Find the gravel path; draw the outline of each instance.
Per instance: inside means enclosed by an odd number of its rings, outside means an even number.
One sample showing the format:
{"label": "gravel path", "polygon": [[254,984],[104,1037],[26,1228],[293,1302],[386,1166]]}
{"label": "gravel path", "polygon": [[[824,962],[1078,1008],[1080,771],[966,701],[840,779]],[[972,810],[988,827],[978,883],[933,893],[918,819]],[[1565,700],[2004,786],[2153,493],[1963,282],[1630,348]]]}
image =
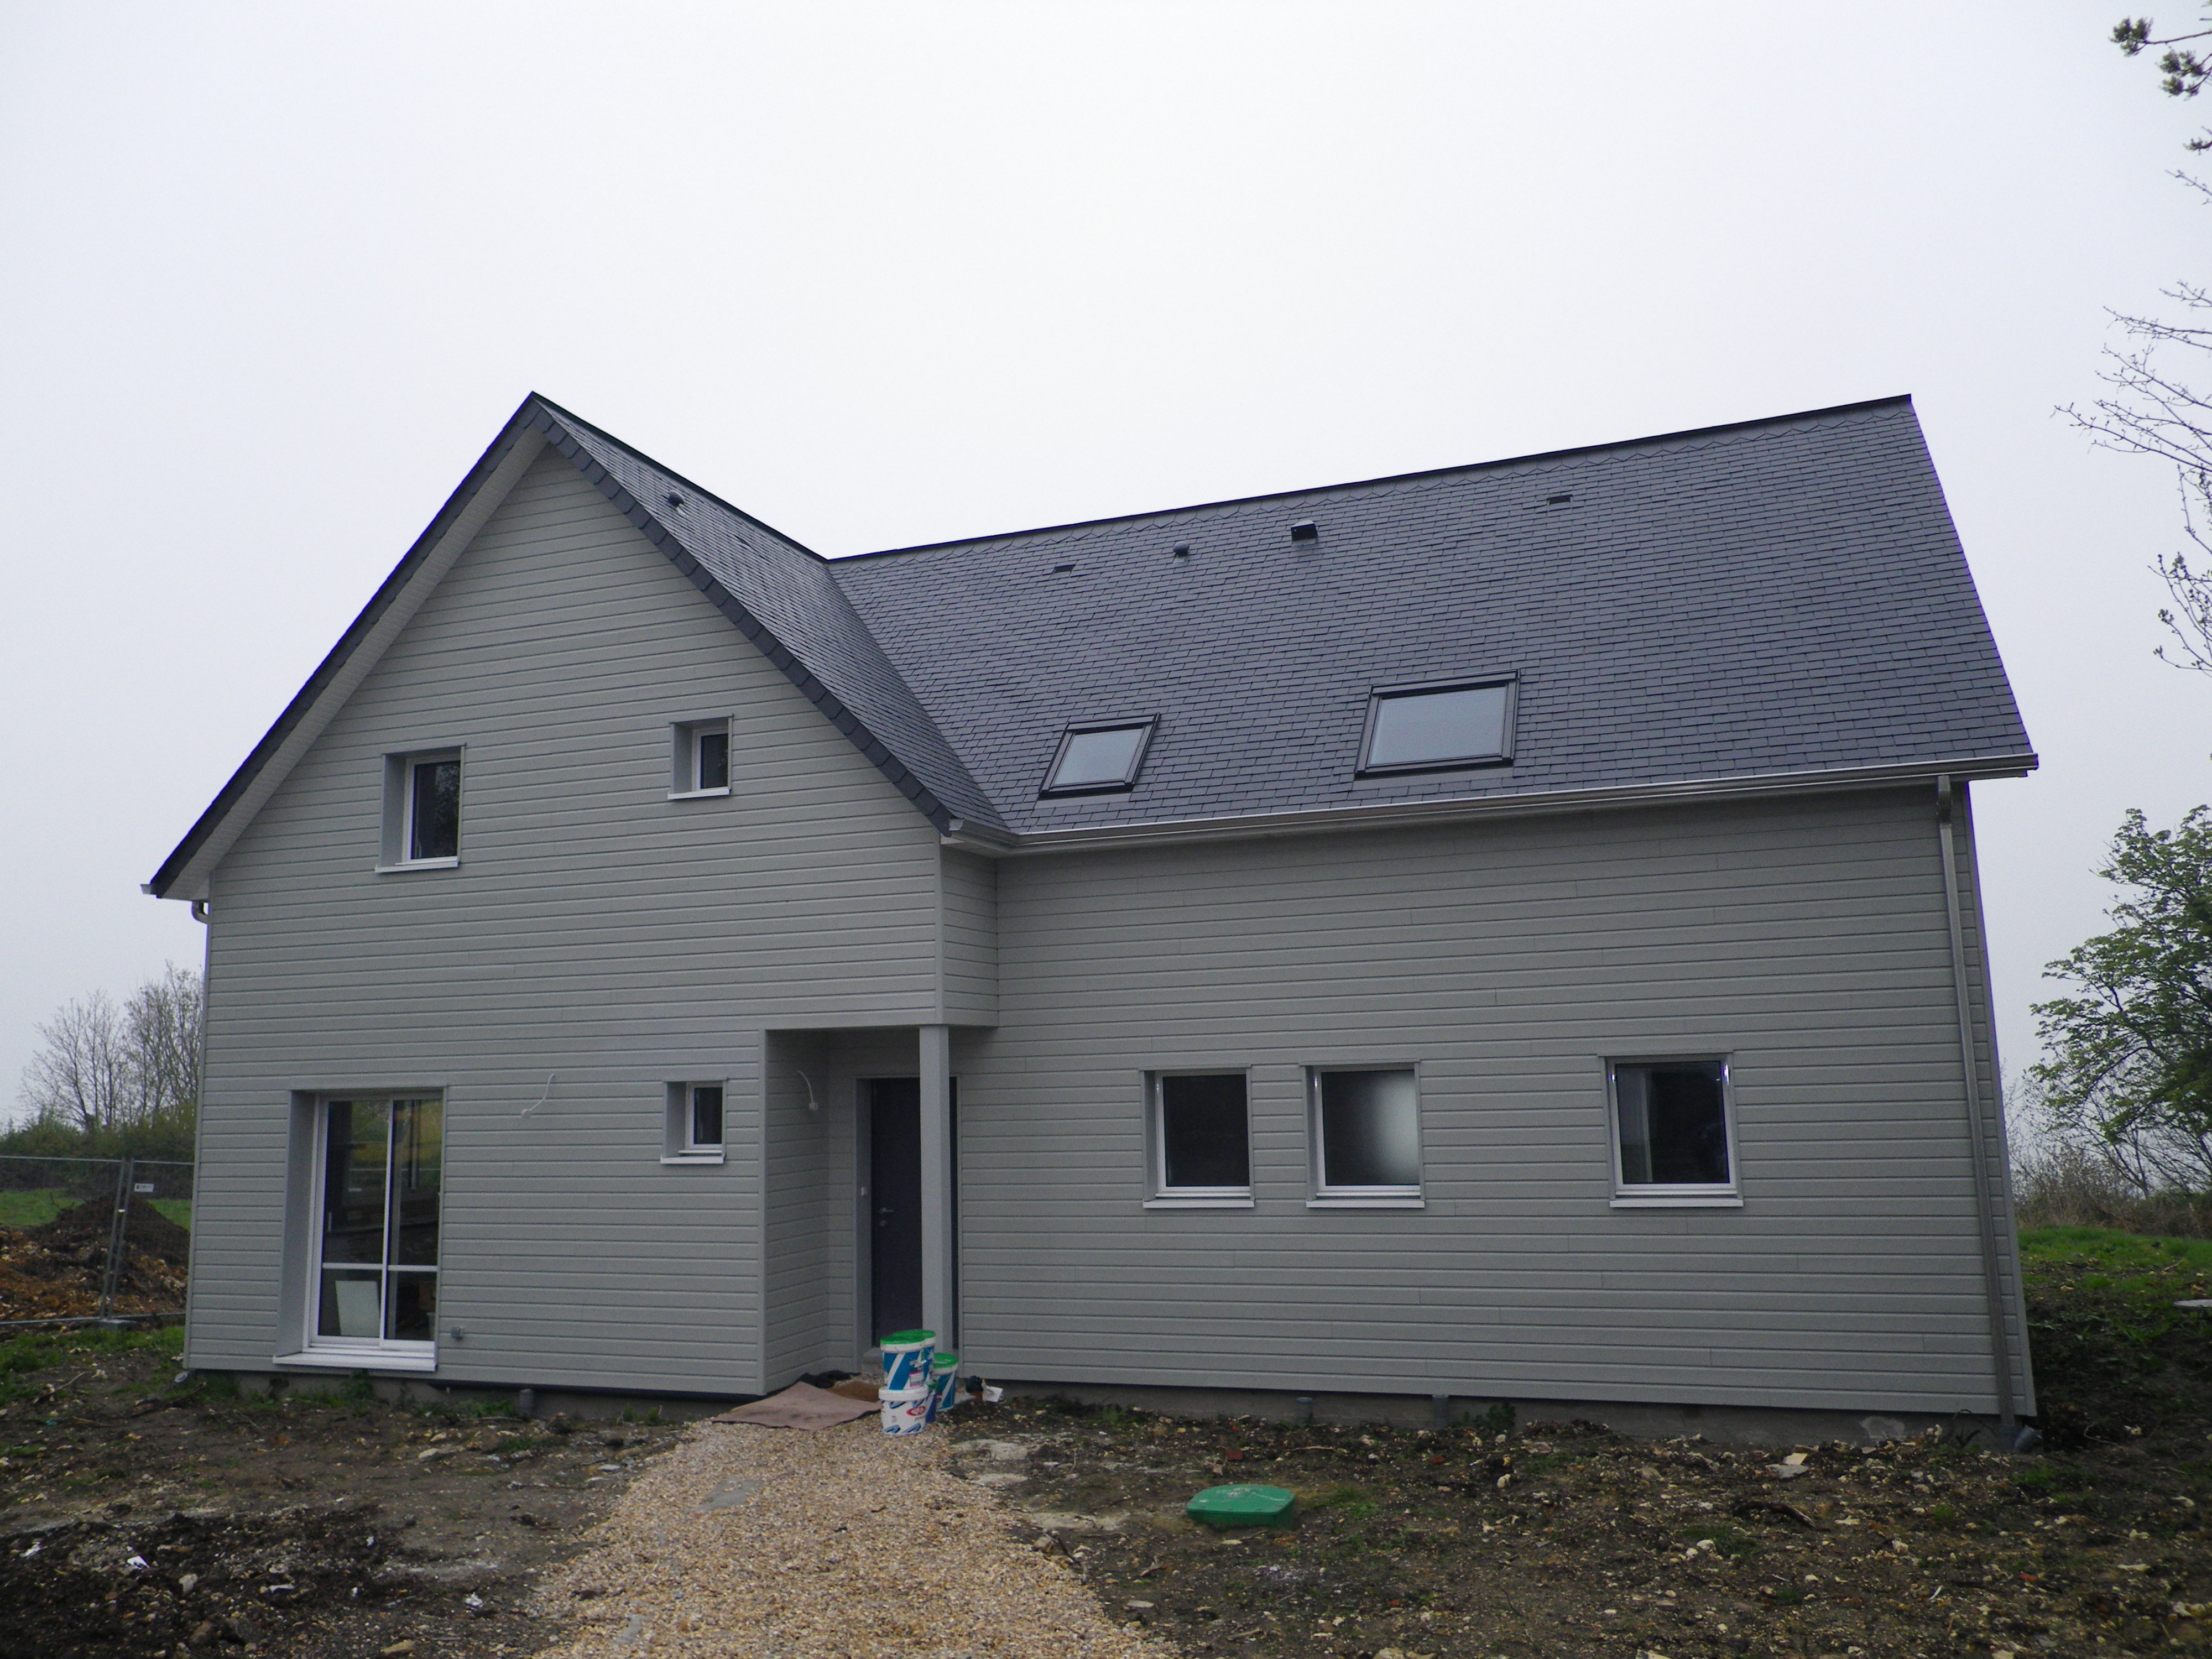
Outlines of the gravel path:
{"label": "gravel path", "polygon": [[641,1476],[592,1535],[592,1547],[545,1581],[535,1598],[543,1617],[582,1622],[538,1659],[640,1659],[646,1655],[787,1659],[1172,1659],[1174,1649],[1113,1624],[1064,1561],[1017,1538],[1018,1516],[982,1487],[950,1474],[943,1430],[898,1439],[882,1435],[872,1418],[819,1433],[702,1423]]}

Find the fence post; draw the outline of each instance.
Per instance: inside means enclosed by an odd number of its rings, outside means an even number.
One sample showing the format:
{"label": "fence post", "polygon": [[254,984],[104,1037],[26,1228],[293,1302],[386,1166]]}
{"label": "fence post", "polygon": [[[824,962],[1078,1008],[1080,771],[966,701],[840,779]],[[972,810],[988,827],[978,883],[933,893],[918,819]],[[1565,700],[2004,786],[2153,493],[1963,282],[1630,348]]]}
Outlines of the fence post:
{"label": "fence post", "polygon": [[104,1279],[97,1315],[103,1319],[108,1316],[124,1264],[135,1159],[125,1158],[119,1162],[115,1205],[112,1215]]}

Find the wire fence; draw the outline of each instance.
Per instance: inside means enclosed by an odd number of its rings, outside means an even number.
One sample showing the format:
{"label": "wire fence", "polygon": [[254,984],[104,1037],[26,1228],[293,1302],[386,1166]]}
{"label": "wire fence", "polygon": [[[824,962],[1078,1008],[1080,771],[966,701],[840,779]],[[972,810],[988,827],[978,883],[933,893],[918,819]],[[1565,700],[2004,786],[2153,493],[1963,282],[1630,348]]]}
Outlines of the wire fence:
{"label": "wire fence", "polygon": [[182,1315],[194,1191],[194,1165],[169,1160],[9,1157],[0,1157],[0,1328],[100,1319],[135,1319]]}

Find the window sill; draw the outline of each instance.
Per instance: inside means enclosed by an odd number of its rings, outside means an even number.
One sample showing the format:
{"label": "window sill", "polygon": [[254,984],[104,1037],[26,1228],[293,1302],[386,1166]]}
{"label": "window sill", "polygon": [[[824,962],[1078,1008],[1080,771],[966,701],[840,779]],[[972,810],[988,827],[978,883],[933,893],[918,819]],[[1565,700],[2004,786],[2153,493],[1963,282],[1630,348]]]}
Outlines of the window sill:
{"label": "window sill", "polygon": [[429,1372],[437,1370],[438,1361],[434,1349],[415,1352],[395,1350],[372,1350],[344,1351],[324,1349],[272,1356],[272,1364],[370,1371],[390,1370]]}
{"label": "window sill", "polygon": [[1425,1199],[1419,1195],[1378,1195],[1372,1196],[1335,1195],[1310,1198],[1305,1202],[1308,1209],[1343,1208],[1391,1208],[1419,1209],[1425,1207]]}
{"label": "window sill", "polygon": [[1610,1208],[1666,1208],[1684,1207],[1743,1208],[1744,1200],[1734,1194],[1616,1195],[1610,1201]]}
{"label": "window sill", "polygon": [[716,787],[670,792],[665,798],[671,801],[724,797],[729,796],[732,791],[728,785]]}
{"label": "window sill", "polygon": [[1203,1209],[1251,1209],[1255,1207],[1255,1200],[1249,1195],[1188,1196],[1162,1195],[1146,1199],[1142,1206],[1149,1210]]}
{"label": "window sill", "polygon": [[726,1162],[726,1152],[721,1150],[665,1153],[660,1159],[662,1165],[720,1165]]}
{"label": "window sill", "polygon": [[377,865],[374,868],[376,873],[401,873],[422,871],[458,868],[461,860],[456,856],[451,857],[402,861],[398,863]]}

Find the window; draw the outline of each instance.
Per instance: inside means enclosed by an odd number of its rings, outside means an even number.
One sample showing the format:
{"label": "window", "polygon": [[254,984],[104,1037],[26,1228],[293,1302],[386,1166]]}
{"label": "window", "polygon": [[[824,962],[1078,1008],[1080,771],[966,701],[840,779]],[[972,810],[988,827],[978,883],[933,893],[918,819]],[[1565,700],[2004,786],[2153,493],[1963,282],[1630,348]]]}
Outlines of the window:
{"label": "window", "polygon": [[1066,795],[1123,791],[1133,786],[1158,721],[1152,720],[1141,721],[1071,726],[1063,734],[1040,793],[1046,795]]}
{"label": "window", "polygon": [[1412,1068],[1385,1069],[1318,1069],[1310,1073],[1315,1204],[1419,1205],[1422,1192],[1418,1075]]}
{"label": "window", "polygon": [[1165,1073],[1152,1077],[1153,1203],[1164,1206],[1184,1205],[1250,1207],[1251,1195],[1247,1078],[1241,1073],[1196,1074]]}
{"label": "window", "polygon": [[671,798],[728,794],[730,783],[730,734],[727,719],[678,724],[674,729],[674,750]]}
{"label": "window", "polygon": [[1510,678],[1493,681],[1407,688],[1372,694],[1358,771],[1363,775],[1510,763],[1516,686]]}
{"label": "window", "polygon": [[667,1128],[663,1156],[663,1163],[723,1163],[725,1155],[725,1085],[720,1082],[690,1082],[667,1085]]}
{"label": "window", "polygon": [[1610,1063],[1608,1072],[1616,1152],[1616,1205],[1740,1204],[1735,1188],[1728,1068],[1725,1060],[1703,1058]]}
{"label": "window", "polygon": [[383,1098],[348,1097],[325,1100],[319,1108],[320,1212],[317,1243],[309,1349],[410,1355],[431,1351],[437,1309],[443,1102],[429,1097]]}
{"label": "window", "polygon": [[380,869],[448,868],[459,863],[459,802],[462,766],[460,751],[456,749],[386,757],[385,820]]}

